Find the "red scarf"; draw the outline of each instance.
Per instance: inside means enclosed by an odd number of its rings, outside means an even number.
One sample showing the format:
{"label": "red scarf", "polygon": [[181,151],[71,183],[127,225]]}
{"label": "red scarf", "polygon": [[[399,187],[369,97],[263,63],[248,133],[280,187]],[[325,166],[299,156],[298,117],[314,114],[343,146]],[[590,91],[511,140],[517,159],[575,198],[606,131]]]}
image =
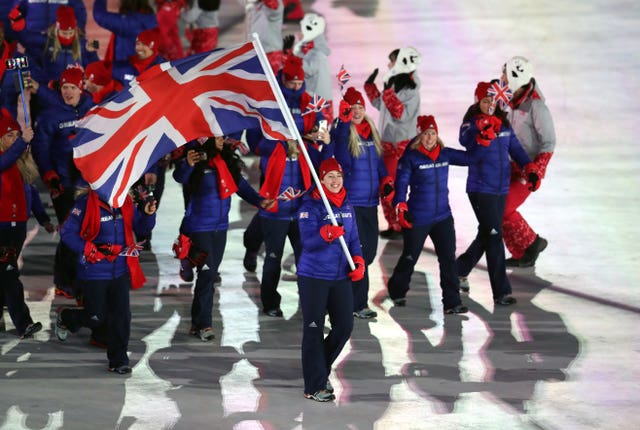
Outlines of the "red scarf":
{"label": "red scarf", "polygon": [[314,43],[315,42],[311,41],[310,42],[303,44],[301,48],[302,52],[302,53],[306,55],[309,51],[315,47]]}
{"label": "red scarf", "polygon": [[149,68],[151,64],[156,58],[158,55],[158,53],[155,53],[146,59],[142,60],[136,55],[130,56],[130,62],[132,65],[138,72],[140,74]]}
{"label": "red scarf", "polygon": [[16,163],[1,173],[0,184],[0,195],[2,198],[2,203],[0,206],[0,222],[26,222],[28,218],[26,197],[24,190],[24,184],[22,176]]}
{"label": "red scarf", "polygon": [[[335,206],[339,208],[342,206],[346,197],[346,191],[344,187],[337,193],[330,192],[323,184],[321,184],[328,201]],[[312,197],[316,199],[321,199],[319,189],[315,188],[312,193]]]}
{"label": "red scarf", "polygon": [[368,122],[364,120],[359,124],[354,124],[356,128],[358,135],[365,139],[368,139],[371,134],[371,128]]}
{"label": "red scarf", "polygon": [[424,147],[425,146],[421,144],[418,146],[418,150],[425,155],[435,162],[438,157],[440,154],[441,150],[441,146],[438,144],[430,151]]}
{"label": "red scarf", "polygon": [[235,193],[238,189],[237,185],[230,172],[226,163],[222,158],[221,154],[218,154],[209,160],[209,166],[217,170],[219,195],[221,199],[225,199]]}
{"label": "red scarf", "polygon": [[511,107],[515,109],[520,105],[526,100],[530,98],[533,99],[541,99],[540,95],[539,95],[535,89],[535,85],[531,82],[528,87],[523,92],[521,96],[516,99],[512,99],[510,102]]}
{"label": "red scarf", "polygon": [[[259,194],[263,197],[269,199],[275,199],[275,204],[267,211],[272,212],[277,212],[278,206],[278,196],[283,179],[287,156],[283,145],[278,141],[274,150],[269,158],[264,176],[265,180],[260,189]],[[304,156],[299,156],[298,159],[304,185],[306,191],[311,186],[311,177],[309,167]]]}
{"label": "red scarf", "polygon": [[[100,230],[101,225],[100,220],[100,206],[113,213],[111,208],[105,203],[100,201],[98,195],[91,189],[88,196],[86,209],[81,228],[80,235],[85,241],[93,241],[97,236]],[[135,246],[135,241],[133,231],[133,214],[134,208],[130,197],[127,196],[124,204],[121,209],[124,225],[125,243],[127,247],[131,247]],[[132,287],[134,290],[142,287],[146,281],[144,274],[137,256],[127,256],[126,259],[130,274]]]}

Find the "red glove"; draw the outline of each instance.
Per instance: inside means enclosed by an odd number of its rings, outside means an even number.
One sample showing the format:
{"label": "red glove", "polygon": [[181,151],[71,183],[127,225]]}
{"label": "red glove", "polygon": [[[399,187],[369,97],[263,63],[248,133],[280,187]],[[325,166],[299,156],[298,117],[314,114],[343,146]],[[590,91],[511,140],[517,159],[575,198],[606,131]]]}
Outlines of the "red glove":
{"label": "red glove", "polygon": [[535,192],[540,187],[541,181],[539,170],[538,166],[533,162],[525,165],[524,167],[525,175],[530,185],[528,188],[530,191]]}
{"label": "red glove", "polygon": [[478,134],[476,137],[476,141],[481,145],[485,146],[489,146],[490,142],[497,137],[496,133],[494,129],[494,122],[489,115],[479,115],[475,123],[478,129]]}
{"label": "red glove", "polygon": [[105,244],[98,246],[98,250],[104,255],[107,261],[111,262],[115,261],[122,249],[122,245],[116,244]]}
{"label": "red glove", "polygon": [[26,25],[25,16],[20,5],[16,5],[10,12],[8,16],[10,20],[11,27],[14,31],[18,32],[23,31]]}
{"label": "red glove", "polygon": [[178,238],[174,242],[172,246],[172,250],[174,255],[174,258],[181,259],[187,258],[190,249],[191,241],[189,237],[183,234],[179,234]]}
{"label": "red glove", "polygon": [[499,118],[494,115],[491,115],[490,118],[490,122],[496,134],[499,134],[502,126],[502,122]]}
{"label": "red glove", "polygon": [[43,175],[43,179],[49,190],[51,197],[55,199],[63,193],[64,189],[60,182],[60,178],[57,173],[53,170],[49,170]]}
{"label": "red glove", "polygon": [[379,190],[381,201],[388,203],[392,201],[395,193],[394,185],[393,180],[390,176],[386,176],[381,181]]}
{"label": "red glove", "polygon": [[365,274],[365,263],[364,259],[360,256],[353,256],[353,261],[355,266],[354,270],[348,273],[348,275],[353,282],[359,281],[363,279]]}
{"label": "red glove", "polygon": [[375,83],[371,82],[373,83],[365,83],[364,88],[366,94],[368,98],[371,103],[380,97],[380,93]]}
{"label": "red glove", "polygon": [[320,235],[326,242],[331,243],[336,239],[337,239],[345,234],[344,227],[339,225],[335,226],[331,224],[327,224],[320,228]]}
{"label": "red glove", "polygon": [[100,261],[106,257],[96,246],[93,242],[87,241],[85,245],[83,254],[87,263],[93,264]]}
{"label": "red glove", "polygon": [[382,95],[382,99],[385,105],[393,118],[398,119],[402,116],[404,110],[404,106],[397,96],[393,88],[390,87],[385,90]]}
{"label": "red glove", "polygon": [[408,207],[406,202],[401,202],[396,205],[396,214],[397,220],[401,227],[407,229],[411,229],[413,225],[412,224],[413,218],[408,211]]}
{"label": "red glove", "polygon": [[339,119],[343,122],[347,122],[351,121],[353,116],[353,112],[349,103],[344,100],[341,100],[339,106]]}

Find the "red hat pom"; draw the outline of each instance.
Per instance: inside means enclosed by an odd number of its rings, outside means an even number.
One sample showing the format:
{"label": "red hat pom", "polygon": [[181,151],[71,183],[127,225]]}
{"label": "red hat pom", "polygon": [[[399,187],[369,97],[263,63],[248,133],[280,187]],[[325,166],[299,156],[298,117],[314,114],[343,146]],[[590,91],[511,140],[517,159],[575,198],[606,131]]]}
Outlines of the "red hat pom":
{"label": "red hat pom", "polygon": [[342,168],[338,161],[333,157],[326,159],[320,164],[319,169],[320,175],[320,179],[324,178],[325,175],[331,171],[338,171],[341,173],[343,172]]}
{"label": "red hat pom", "polygon": [[437,135],[438,133],[438,127],[434,117],[431,115],[423,115],[418,117],[417,122],[417,129],[418,133],[422,133],[429,129],[434,129]]}
{"label": "red hat pom", "polygon": [[74,10],[71,6],[61,5],[56,11],[56,23],[59,30],[72,30],[76,28],[76,18]]}
{"label": "red hat pom", "polygon": [[344,96],[344,100],[351,105],[357,104],[361,105],[365,108],[365,103],[364,98],[361,92],[360,92],[353,87],[349,87],[345,93]]}
{"label": "red hat pom", "polygon": [[290,55],[285,62],[283,68],[283,73],[285,80],[289,81],[294,80],[305,80],[303,66],[301,58],[291,55]]}

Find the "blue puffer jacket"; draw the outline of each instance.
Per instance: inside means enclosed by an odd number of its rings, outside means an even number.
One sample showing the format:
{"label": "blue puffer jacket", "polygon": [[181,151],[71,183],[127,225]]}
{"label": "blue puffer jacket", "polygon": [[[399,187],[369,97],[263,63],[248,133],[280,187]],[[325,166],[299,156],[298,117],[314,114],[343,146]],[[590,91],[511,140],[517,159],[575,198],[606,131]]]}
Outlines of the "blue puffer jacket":
{"label": "blue puffer jacket", "polygon": [[39,0],[16,0],[12,3],[16,5],[20,4],[26,18],[26,24],[24,30],[15,33],[19,41],[25,48],[28,53],[36,55],[41,52],[46,40],[46,34],[48,27],[56,21],[56,12],[59,7],[63,5],[73,7],[78,27],[84,31],[86,26],[87,15],[85,6],[83,0],[51,0],[47,1]]}
{"label": "blue puffer jacket", "polygon": [[[442,148],[438,157],[435,161],[417,149],[412,149],[408,147],[404,154],[399,161],[396,175],[394,205],[401,202],[407,202],[409,212],[413,217],[413,224],[419,226],[426,226],[443,220],[451,216],[448,195],[448,177],[449,165],[465,166],[469,162],[467,154],[463,151],[449,148]],[[408,199],[406,194],[410,188]]]}
{"label": "blue puffer jacket", "polygon": [[[227,230],[229,226],[228,216],[231,205],[231,197],[221,200],[218,185],[218,174],[211,167],[206,167],[198,189],[191,192],[189,203],[185,213],[182,230],[186,234],[195,232]],[[255,206],[259,206],[261,198],[245,179],[241,178],[238,187],[237,195]],[[196,168],[188,165],[185,159],[177,163],[173,176],[176,181],[183,184],[189,183],[189,178]]]}
{"label": "blue puffer jacket", "polygon": [[[84,256],[85,241],[80,234],[87,204],[87,194],[78,198],[61,230],[61,239],[70,249],[78,255],[77,269],[78,267],[77,277],[84,280],[113,279],[128,273],[127,256],[118,256],[112,263],[105,259],[95,263],[87,263]],[[124,223],[120,209],[107,209],[101,205],[100,210],[101,223],[100,231],[93,242],[96,246],[107,244],[118,244],[125,247],[125,240]],[[148,237],[155,224],[156,215],[147,215],[136,208],[134,209],[133,230],[138,237]]]}
{"label": "blue puffer jacket", "polygon": [[[341,246],[339,240],[335,240],[331,243],[327,243],[319,233],[322,226],[331,223],[328,213],[321,199],[308,194],[303,200],[298,216],[298,220],[302,249],[299,261],[297,265],[297,275],[326,280],[345,280],[351,270]],[[337,222],[343,224],[345,231],[344,239],[352,257],[362,255],[354,211],[347,197],[340,208],[331,205]]]}
{"label": "blue puffer jacket", "polygon": [[68,66],[79,65],[84,69],[90,63],[98,61],[99,58],[96,52],[91,52],[86,50],[86,38],[80,38],[81,54],[77,60],[73,58],[71,47],[63,47],[54,60],[53,55],[53,46],[49,46],[46,52],[39,56],[28,55],[31,73],[34,79],[42,85],[46,85],[52,80],[58,80],[63,72]]}
{"label": "blue puffer jacket", "polygon": [[135,44],[137,36],[143,31],[154,28],[158,26],[157,20],[155,14],[151,13],[132,12],[125,14],[121,14],[117,12],[108,12],[106,6],[106,0],[95,0],[93,8],[93,15],[94,19],[98,25],[114,33],[114,56],[113,61],[124,60],[135,54]]}
{"label": "blue puffer jacket", "polygon": [[379,189],[381,180],[389,175],[381,157],[377,152],[371,135],[366,139],[360,136],[359,148],[360,152],[359,156],[354,156],[349,149],[349,139],[351,123],[337,120],[331,132],[332,138],[332,144],[327,149],[332,149],[335,157],[343,168],[344,186],[349,194],[349,199],[354,206],[361,207],[373,207],[379,205]]}
{"label": "blue puffer jacket", "polygon": [[[278,192],[278,207],[276,212],[270,212],[264,209],[260,209],[259,215],[266,218],[285,220],[295,220],[301,203],[301,199],[305,193],[305,185],[300,167],[299,158],[304,157],[301,152],[296,159],[286,158],[286,164],[282,173],[283,177]],[[258,152],[261,156],[261,171],[266,172],[270,156],[277,145],[284,145],[286,150],[286,144],[279,142],[265,139],[258,145]],[[317,151],[311,149],[307,149],[314,164],[317,158]],[[313,169],[312,165],[309,169]],[[313,156],[314,152],[316,156]]]}
{"label": "blue puffer jacket", "polygon": [[83,117],[94,104],[92,98],[84,93],[76,107],[65,104],[60,97],[60,102],[42,112],[36,122],[34,138],[31,145],[33,155],[41,175],[51,170],[55,171],[61,179],[62,186],[66,188],[73,186],[78,178],[73,162],[73,146],[69,138],[76,132],[75,128],[78,120]]}
{"label": "blue puffer jacket", "polygon": [[476,123],[476,116],[461,124],[459,142],[466,148],[469,155],[469,168],[466,189],[467,193],[473,192],[502,195],[508,194],[510,181],[510,163],[512,157],[522,168],[531,161],[518,140],[512,128],[502,125],[498,136],[492,140],[489,146],[484,146],[477,143],[476,138],[479,131]]}

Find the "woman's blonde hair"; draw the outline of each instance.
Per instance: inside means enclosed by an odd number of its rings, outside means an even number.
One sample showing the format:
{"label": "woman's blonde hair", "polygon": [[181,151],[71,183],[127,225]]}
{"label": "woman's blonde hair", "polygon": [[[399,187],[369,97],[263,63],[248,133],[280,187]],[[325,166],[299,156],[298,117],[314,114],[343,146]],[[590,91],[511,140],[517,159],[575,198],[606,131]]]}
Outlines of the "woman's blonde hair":
{"label": "woman's blonde hair", "polygon": [[[62,50],[62,46],[57,36],[58,34],[58,29],[55,23],[48,28],[47,35],[47,39],[45,47],[45,53],[51,45],[52,49],[51,55],[54,62]],[[76,33],[71,45],[72,57],[74,61],[80,61],[82,56],[82,52],[80,43],[82,31],[78,26],[75,30]]]}
{"label": "woman's blonde hair", "polygon": [[[410,146],[409,144],[410,149],[416,149],[419,147],[420,143],[420,137],[422,133],[420,133],[411,141]],[[437,138],[437,144],[441,147],[439,148],[444,148],[445,146],[443,142],[440,137],[439,135]]]}
{"label": "woman's blonde hair", "polygon": [[33,185],[40,176],[35,162],[32,157],[30,148],[22,153],[20,157],[17,159],[16,163],[25,183]]}
{"label": "woman's blonde hair", "polygon": [[[360,138],[357,131],[356,127],[352,122],[350,129],[349,139],[348,146],[349,151],[353,157],[359,157],[363,151],[360,144],[361,139]],[[365,114],[363,120],[369,124],[371,131],[373,140],[377,155],[380,156],[382,152],[382,147],[380,137],[378,132],[373,122],[369,116]]]}

